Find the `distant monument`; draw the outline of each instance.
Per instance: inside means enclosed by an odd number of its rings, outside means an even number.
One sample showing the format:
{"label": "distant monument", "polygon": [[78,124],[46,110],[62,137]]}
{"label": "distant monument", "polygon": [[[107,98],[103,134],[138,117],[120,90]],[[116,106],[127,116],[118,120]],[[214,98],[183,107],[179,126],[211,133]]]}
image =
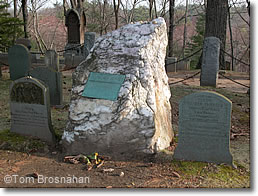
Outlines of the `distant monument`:
{"label": "distant monument", "polygon": [[214,37],[206,37],[204,41],[203,52],[201,70],[200,81],[200,85],[203,86],[211,86],[216,87],[217,83],[219,67],[220,44],[220,40],[218,38]]}

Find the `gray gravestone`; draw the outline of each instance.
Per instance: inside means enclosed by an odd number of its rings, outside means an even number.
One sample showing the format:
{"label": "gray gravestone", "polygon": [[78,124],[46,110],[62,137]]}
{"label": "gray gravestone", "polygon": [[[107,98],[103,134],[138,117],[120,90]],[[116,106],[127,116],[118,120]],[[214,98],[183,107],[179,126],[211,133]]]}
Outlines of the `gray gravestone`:
{"label": "gray gravestone", "polygon": [[166,72],[175,72],[178,70],[176,68],[177,64],[177,62],[176,64],[177,58],[175,57],[167,57],[166,60]]}
{"label": "gray gravestone", "polygon": [[206,37],[204,41],[203,51],[202,64],[201,68],[200,85],[203,86],[211,86],[216,87],[217,83],[219,66],[220,45],[220,41],[218,38],[214,37]]}
{"label": "gray gravestone", "polygon": [[29,77],[25,77],[14,81],[11,85],[10,90],[10,98],[11,120],[11,132],[13,132],[24,135],[28,135],[36,137],[49,142],[54,142],[55,140],[54,134],[51,122],[51,116],[49,102],[49,93],[48,88],[44,86],[41,82],[34,78]]}
{"label": "gray gravestone", "polygon": [[11,47],[8,52],[8,60],[10,72],[10,77],[13,81],[23,77],[27,76],[31,66],[31,59],[30,54],[27,48],[23,45],[15,45]]}
{"label": "gray gravestone", "polygon": [[181,160],[202,161],[206,162],[223,163],[233,165],[232,160],[232,156],[230,152],[230,138],[231,116],[231,110],[232,104],[230,100],[220,94],[212,92],[202,92],[190,94],[181,99],[179,105],[179,126],[178,145],[175,151],[174,158]]}
{"label": "gray gravestone", "polygon": [[45,85],[48,86],[50,94],[50,104],[53,106],[61,106],[63,103],[62,83],[62,75],[61,73],[49,68],[50,67],[35,67],[30,73],[31,76],[38,79],[43,82],[44,82]]}
{"label": "gray gravestone", "polygon": [[46,66],[58,72],[59,70],[59,57],[55,50],[47,50],[45,54],[45,56],[44,61]]}
{"label": "gray gravestone", "polygon": [[84,43],[84,55],[86,58],[89,54],[91,49],[94,45],[96,36],[96,33],[94,32],[86,32],[84,38],[85,38]]}

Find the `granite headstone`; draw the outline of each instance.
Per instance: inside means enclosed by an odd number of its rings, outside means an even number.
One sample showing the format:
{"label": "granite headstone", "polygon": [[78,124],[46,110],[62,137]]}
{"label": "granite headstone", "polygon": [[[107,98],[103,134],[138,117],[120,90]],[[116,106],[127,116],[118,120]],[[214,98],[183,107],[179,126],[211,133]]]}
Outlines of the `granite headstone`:
{"label": "granite headstone", "polygon": [[208,37],[204,39],[203,53],[202,62],[200,80],[200,85],[203,86],[211,86],[216,87],[217,83],[219,66],[220,45],[220,41],[218,38],[214,37]]}
{"label": "granite headstone", "polygon": [[49,102],[49,93],[48,88],[44,86],[41,82],[34,78],[29,77],[25,77],[14,81],[11,85],[10,90],[10,98],[11,120],[11,132],[13,132],[24,135],[28,135],[36,137],[49,142],[54,142],[55,140],[54,134],[51,122],[51,116]]}
{"label": "granite headstone", "polygon": [[220,163],[224,163],[232,165],[232,156],[230,152],[230,139],[231,117],[231,110],[232,105],[231,101],[222,95],[214,92],[198,92],[186,96],[180,100],[179,107],[179,126],[178,145],[175,150],[174,159],[185,160],[198,161]]}
{"label": "granite headstone", "polygon": [[50,104],[53,106],[61,106],[63,103],[62,83],[62,74],[48,67],[46,67],[40,66],[42,67],[37,67],[33,69],[30,73],[31,76],[38,79],[43,82],[46,86],[48,86],[50,94]]}
{"label": "granite headstone", "polygon": [[59,57],[56,51],[54,50],[48,50],[45,52],[45,56],[44,61],[46,66],[58,72],[59,70]]}
{"label": "granite headstone", "polygon": [[8,60],[10,72],[10,77],[13,81],[23,77],[27,76],[31,66],[31,59],[29,51],[24,45],[15,45],[11,47],[8,52]]}

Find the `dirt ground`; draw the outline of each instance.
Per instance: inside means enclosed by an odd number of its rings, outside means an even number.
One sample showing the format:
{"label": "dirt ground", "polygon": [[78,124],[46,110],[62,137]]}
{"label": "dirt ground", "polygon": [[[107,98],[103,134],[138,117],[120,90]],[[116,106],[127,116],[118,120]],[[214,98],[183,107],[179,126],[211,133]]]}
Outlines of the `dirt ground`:
{"label": "dirt ground", "polygon": [[[223,94],[232,100],[233,106],[231,136],[231,151],[234,158],[234,162],[237,166],[236,169],[226,165],[219,165],[208,163],[177,161],[173,160],[172,156],[176,143],[166,150],[152,157],[143,160],[115,161],[111,159],[104,162],[101,167],[88,170],[86,165],[81,163],[77,164],[64,163],[60,143],[53,146],[35,143],[31,144],[32,139],[19,139],[19,144],[11,145],[13,135],[9,134],[10,124],[10,116],[6,103],[0,103],[2,113],[0,116],[0,187],[81,187],[104,188],[194,188],[202,187],[209,188],[250,188],[250,103],[249,96],[245,93],[248,89],[225,79],[219,79],[217,89],[208,89],[199,87],[199,75],[193,78],[177,84],[171,85],[172,98],[171,99],[173,119],[173,126],[176,136],[178,125],[178,100],[189,93],[202,90],[213,90]],[[67,116],[68,107],[61,110],[52,109],[52,120],[55,128],[61,132],[65,125],[65,120]],[[71,72],[63,72],[64,78],[64,91],[65,101],[69,103],[69,95],[71,87]],[[169,82],[172,83],[183,79],[191,75],[196,72],[187,72],[169,73]],[[250,85],[250,79],[248,74],[234,73],[229,72],[227,75],[246,85]],[[8,100],[8,89],[3,91],[7,87],[6,83],[10,81],[4,77],[0,82],[0,87],[4,95]],[[1,136],[1,132],[6,134]]]}

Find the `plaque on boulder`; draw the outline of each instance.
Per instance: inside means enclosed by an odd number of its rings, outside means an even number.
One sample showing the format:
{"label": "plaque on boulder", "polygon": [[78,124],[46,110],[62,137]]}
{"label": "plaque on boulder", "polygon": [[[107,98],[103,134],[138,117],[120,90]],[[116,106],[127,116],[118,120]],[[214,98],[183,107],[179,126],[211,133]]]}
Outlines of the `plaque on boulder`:
{"label": "plaque on boulder", "polygon": [[125,75],[113,74],[101,73],[91,72],[89,76],[88,80],[85,86],[82,96],[93,98],[103,99],[110,100],[114,101],[117,100],[117,97],[122,84],[123,84],[125,77]]}
{"label": "plaque on boulder", "polygon": [[30,73],[31,76],[38,79],[43,82],[44,82],[45,85],[48,86],[50,94],[50,104],[53,106],[59,106],[63,104],[62,82],[62,74],[48,67],[35,67]]}
{"label": "plaque on boulder", "polygon": [[46,141],[51,142],[55,141],[54,133],[51,122],[51,117],[49,103],[49,93],[48,89],[42,83],[36,79],[29,77],[25,77],[14,81],[11,85],[10,90],[10,98],[11,120],[11,132],[13,132],[24,135],[28,135],[36,137]]}
{"label": "plaque on boulder", "polygon": [[30,68],[31,66],[31,59],[29,51],[24,45],[15,45],[11,47],[8,52],[8,60],[10,72],[10,77],[13,81],[23,77],[27,76]]}
{"label": "plaque on boulder", "polygon": [[179,126],[178,145],[175,151],[174,157],[175,159],[207,162],[222,163],[233,165],[232,160],[232,156],[230,152],[230,138],[231,116],[231,109],[232,105],[231,101],[222,95],[214,92],[200,92],[188,95],[181,99],[179,105]]}

